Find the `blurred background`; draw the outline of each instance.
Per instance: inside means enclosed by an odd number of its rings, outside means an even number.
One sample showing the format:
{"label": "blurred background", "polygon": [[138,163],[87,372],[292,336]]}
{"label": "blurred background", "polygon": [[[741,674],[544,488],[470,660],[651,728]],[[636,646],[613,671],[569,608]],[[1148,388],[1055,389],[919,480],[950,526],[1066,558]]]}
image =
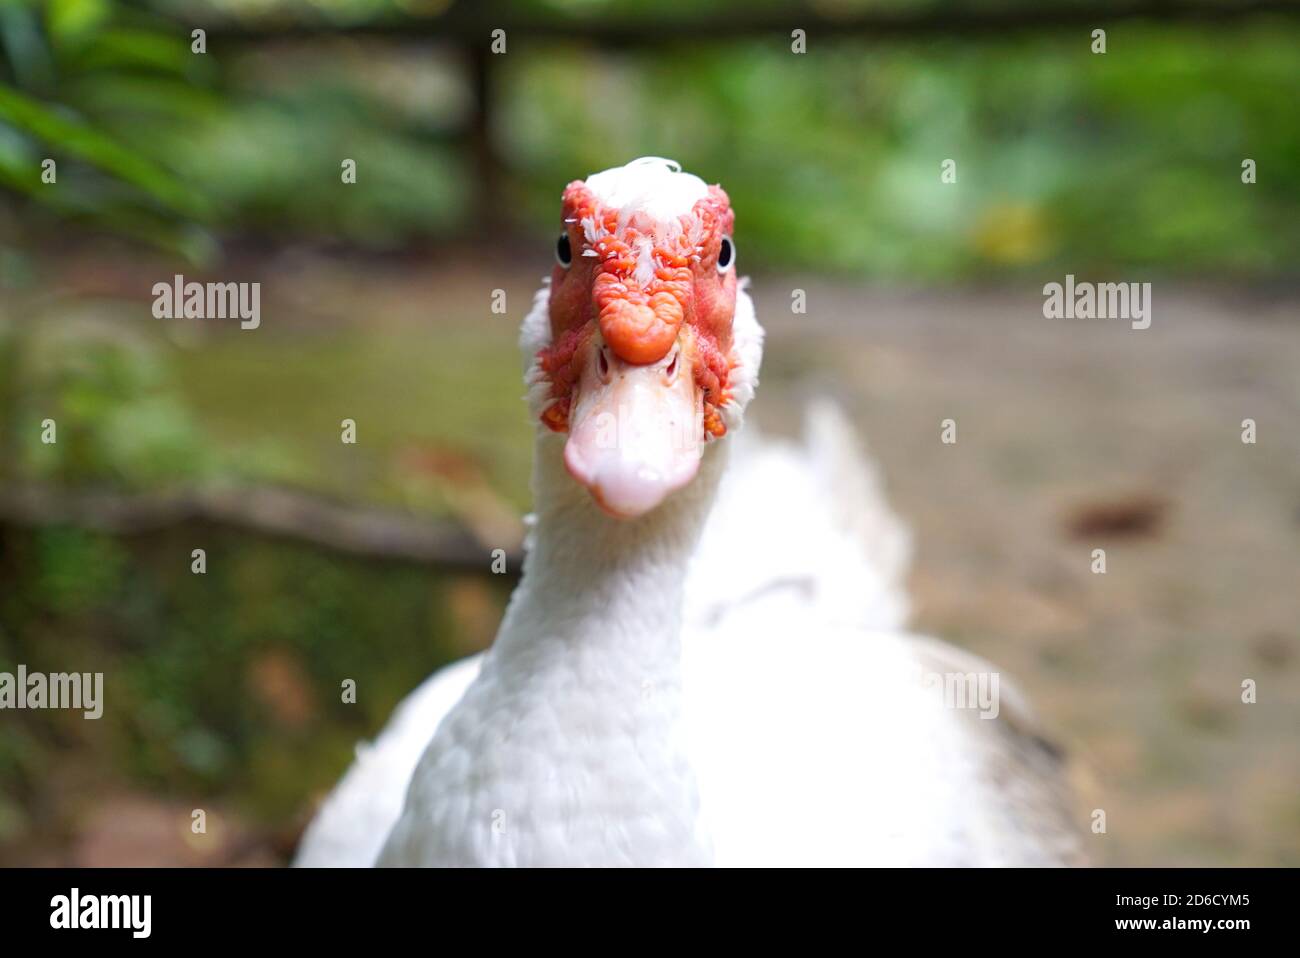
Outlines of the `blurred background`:
{"label": "blurred background", "polygon": [[[404,694],[432,669],[489,643],[514,577],[491,575],[489,549],[518,552],[531,454],[515,333],[550,260],[564,183],[644,154],[669,156],[732,195],[739,259],[770,337],[755,417],[771,433],[795,433],[806,397],[829,392],[846,406],[885,472],[891,500],[916,533],[916,626],[986,655],[1017,678],[1085,768],[1086,807],[1107,810],[1107,834],[1092,837],[1094,860],[1115,865],[1300,865],[1300,273],[1300,16],[1285,2],[1038,3],[1033,0],[713,0],[531,0],[510,5],[429,0],[226,0],[143,2],[3,0],[0,4],[0,671],[104,671],[104,718],[57,711],[0,712],[0,864],[283,864],[316,803]],[[154,319],[152,285],[185,279],[262,283],[261,328],[242,332],[235,321]],[[1079,280],[1153,283],[1153,323],[1043,319],[1043,284]],[[938,441],[944,418],[958,421],[957,445]],[[1091,574],[1093,548],[1107,549],[1108,574]],[[207,811],[208,833],[191,834],[192,809]],[[357,444],[340,443],[342,419],[356,420]],[[1258,704],[1241,704],[1243,680],[1257,681]],[[1257,420],[1258,443],[1241,443],[1244,418]],[[791,53],[791,30],[806,30],[807,53]],[[41,443],[43,419],[57,421],[57,444]],[[940,183],[943,160],[956,160],[957,183]],[[356,704],[339,701],[346,678],[357,681]],[[207,573],[190,572],[195,548],[206,550]],[[1256,161],[1257,183],[1242,183],[1242,160]]]}

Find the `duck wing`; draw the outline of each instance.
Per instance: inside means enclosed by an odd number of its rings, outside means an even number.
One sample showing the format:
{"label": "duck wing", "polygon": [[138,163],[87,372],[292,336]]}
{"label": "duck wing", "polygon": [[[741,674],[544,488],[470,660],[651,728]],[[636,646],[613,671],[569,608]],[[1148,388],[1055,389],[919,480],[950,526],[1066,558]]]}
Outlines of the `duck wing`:
{"label": "duck wing", "polygon": [[1070,803],[1066,759],[1042,731],[1017,689],[988,663],[929,638],[808,620],[806,599],[794,590],[774,591],[685,645],[686,736],[701,795],[701,807],[718,863],[725,866],[969,866],[1078,864],[1085,819]]}
{"label": "duck wing", "polygon": [[823,400],[809,406],[802,443],[763,439],[748,425],[740,435],[688,581],[684,646],[688,737],[718,862],[724,865],[1034,865],[1082,863],[1082,815],[1071,805],[1067,758],[1045,733],[1015,685],[988,662],[936,639],[905,633],[911,537],[886,500],[879,471],[836,404]]}
{"label": "duck wing", "polygon": [[820,618],[857,623],[866,628],[902,628],[910,612],[905,580],[910,567],[911,535],[886,500],[880,472],[837,404],[819,399],[807,408],[803,441],[798,442],[763,436],[752,422],[729,440],[732,457],[694,557],[685,595],[685,621],[703,635],[732,609],[774,590],[801,590]]}

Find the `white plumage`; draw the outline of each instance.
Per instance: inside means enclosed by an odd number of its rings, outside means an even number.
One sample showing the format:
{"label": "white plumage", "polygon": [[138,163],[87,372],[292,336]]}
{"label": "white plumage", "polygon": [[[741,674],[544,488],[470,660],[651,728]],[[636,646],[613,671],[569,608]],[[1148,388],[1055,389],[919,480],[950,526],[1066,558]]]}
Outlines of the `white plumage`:
{"label": "white plumage", "polygon": [[[738,427],[756,382],[763,335],[743,289],[737,300],[734,349],[743,370],[725,414],[732,434],[707,446],[698,477],[648,515],[625,522],[604,515],[563,468],[562,437],[538,430],[534,482],[537,513],[522,579],[491,650],[435,673],[402,703],[382,735],[365,747],[305,833],[296,865],[501,865],[1052,864],[1077,860],[1079,831],[1069,810],[1059,754],[1039,736],[1018,693],[986,663],[930,639],[904,634],[909,535],[884,500],[880,481],[836,407],[817,403],[810,411],[803,444],[767,441]],[[669,216],[700,189],[660,163],[640,163],[600,176],[618,202]],[[534,412],[544,396],[532,358],[548,337],[545,288],[524,323],[522,339]],[[956,708],[942,693],[952,677],[995,683],[995,709]]]}

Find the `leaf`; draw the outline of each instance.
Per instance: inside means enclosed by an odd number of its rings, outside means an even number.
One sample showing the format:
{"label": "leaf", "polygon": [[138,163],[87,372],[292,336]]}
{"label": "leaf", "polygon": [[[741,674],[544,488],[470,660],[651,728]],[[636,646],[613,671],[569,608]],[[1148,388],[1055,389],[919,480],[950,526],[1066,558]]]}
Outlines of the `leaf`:
{"label": "leaf", "polygon": [[29,85],[49,82],[52,72],[51,57],[34,10],[23,4],[8,2],[0,2],[0,49],[6,54],[14,77],[21,83]]}
{"label": "leaf", "polygon": [[82,39],[94,31],[107,20],[111,10],[108,0],[48,0],[45,19],[48,32],[56,43]]}
{"label": "leaf", "polygon": [[49,145],[76,156],[138,188],[170,209],[191,217],[201,218],[207,204],[169,173],[144,156],[117,143],[80,120],[33,99],[8,86],[0,84],[0,118]]}
{"label": "leaf", "polygon": [[158,34],[143,30],[132,30],[118,28],[106,31],[96,37],[94,45],[78,53],[75,61],[66,65],[81,71],[92,71],[141,69],[182,76],[187,74],[194,65],[195,58],[191,54],[187,43],[178,37]]}

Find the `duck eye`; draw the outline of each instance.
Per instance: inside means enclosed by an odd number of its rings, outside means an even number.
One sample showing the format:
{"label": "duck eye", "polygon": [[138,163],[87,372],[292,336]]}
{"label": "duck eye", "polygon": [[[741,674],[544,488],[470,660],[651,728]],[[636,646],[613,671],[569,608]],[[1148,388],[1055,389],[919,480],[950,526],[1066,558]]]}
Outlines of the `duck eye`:
{"label": "duck eye", "polygon": [[569,237],[567,232],[562,232],[559,237],[556,244],[556,258],[558,263],[566,269],[570,267],[572,262],[572,251]]}
{"label": "duck eye", "polygon": [[725,272],[733,266],[735,258],[735,253],[733,241],[729,236],[724,236],[721,241],[717,262],[717,268],[720,273]]}

